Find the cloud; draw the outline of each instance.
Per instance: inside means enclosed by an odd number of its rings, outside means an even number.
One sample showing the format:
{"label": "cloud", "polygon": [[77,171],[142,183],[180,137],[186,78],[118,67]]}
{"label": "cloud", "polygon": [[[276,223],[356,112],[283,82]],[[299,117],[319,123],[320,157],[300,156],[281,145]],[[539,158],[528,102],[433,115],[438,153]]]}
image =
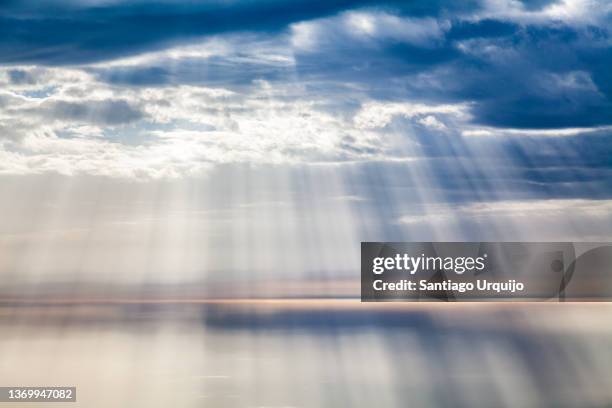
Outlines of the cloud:
{"label": "cloud", "polygon": [[[36,78],[36,86],[26,85],[16,87],[14,92],[0,92],[0,123],[2,146],[8,159],[2,167],[2,173],[37,173],[53,171],[68,175],[87,174],[140,179],[166,177],[172,178],[198,174],[215,164],[232,163],[290,163],[352,161],[384,156],[388,146],[380,146],[380,135],[356,129],[345,121],[317,108],[317,101],[301,95],[303,87],[274,87],[262,80],[247,93],[237,93],[228,89],[197,86],[140,87],[128,88],[98,81],[93,75],[72,75],[72,69],[66,69],[66,80],[62,80],[62,68],[51,68],[50,72],[22,67],[23,71]],[[38,86],[49,90],[49,94],[32,96]]]}
{"label": "cloud", "polygon": [[482,8],[475,13],[475,17],[482,18],[494,17],[494,18],[517,22],[523,24],[546,24],[552,21],[562,21],[575,25],[598,25],[605,21],[612,8],[608,2],[604,0],[564,0],[552,1],[548,0],[522,1],[484,0]]}
{"label": "cloud", "polygon": [[458,5],[453,2],[441,1],[416,2],[388,1],[382,4],[371,0],[333,0],[315,3],[304,0],[267,0],[256,2],[245,0],[226,1],[199,1],[186,3],[165,1],[147,2],[136,1],[92,3],[82,2],[48,1],[40,3],[6,1],[0,14],[0,63],[34,63],[60,65],[100,61],[158,48],[208,35],[245,31],[276,32],[283,29],[290,23],[331,15],[349,9],[367,7],[388,7],[418,16],[436,15],[447,10],[474,9],[475,2],[466,2]]}
{"label": "cloud", "polygon": [[391,123],[394,117],[399,116],[409,118],[419,117],[419,123],[426,125],[438,125],[442,124],[431,114],[448,115],[466,119],[468,115],[468,107],[465,105],[433,105],[406,103],[369,103],[363,105],[360,111],[356,114],[354,119],[355,123],[358,128],[367,129],[383,128]]}
{"label": "cloud", "polygon": [[9,80],[11,84],[16,85],[27,84],[31,84],[35,83],[35,79],[33,77],[29,72],[22,70],[9,70],[8,73]]}
{"label": "cloud", "polygon": [[125,100],[109,100],[97,101],[93,101],[81,101],[77,102],[59,101],[53,101],[41,104],[40,109],[44,112],[44,116],[51,120],[56,120],[56,119],[78,123],[83,122],[97,124],[105,126],[112,126],[131,123],[143,118],[143,113],[129,105]]}
{"label": "cloud", "polygon": [[[598,2],[546,2],[485,1],[458,7],[448,2],[374,3],[337,1],[315,7],[272,0],[257,4],[256,17],[273,9],[285,12],[256,21],[240,17],[255,7],[251,2],[195,3],[187,5],[163,3],[147,8],[141,3],[80,4],[76,2],[45,3],[73,11],[68,22],[83,22],[74,51],[67,45],[68,49],[32,58],[39,64],[71,64],[98,61],[85,69],[98,79],[112,84],[144,87],[189,84],[210,87],[247,87],[259,80],[282,84],[297,81],[320,87],[346,86],[359,87],[372,99],[390,99],[439,104],[473,103],[473,122],[485,126],[511,128],[547,128],[603,126],[611,123],[612,78],[610,74],[609,19],[598,10],[608,7]],[[36,36],[36,24],[49,21],[40,12],[29,9],[27,5],[7,7],[5,18],[32,24],[28,38]],[[148,23],[163,17],[169,21],[162,30],[152,30]],[[136,37],[123,24],[135,24],[136,17],[143,17]],[[232,22],[218,27],[227,13],[232,13]],[[105,36],[88,44],[79,43],[99,34]],[[38,48],[18,42],[14,45],[21,50]],[[13,83],[26,81],[15,70]],[[209,25],[205,22],[217,15],[222,16]],[[98,50],[95,58],[88,54],[95,46]],[[116,21],[112,34],[104,31]],[[27,55],[13,61],[27,61]],[[44,37],[50,42],[63,40]]]}
{"label": "cloud", "polygon": [[[593,178],[610,168],[606,138],[609,134],[611,86],[609,21],[595,12],[596,3],[584,3],[579,11],[567,2],[485,2],[457,5],[453,2],[328,2],[316,6],[272,0],[255,4],[247,1],[180,3],[44,1],[36,11],[30,3],[11,3],[0,12],[3,33],[0,42],[5,65],[0,71],[0,145],[7,159],[4,173],[53,172],[135,178],[188,177],[225,164],[352,165],[368,162],[411,162],[411,171],[422,172],[455,200],[476,192],[492,195],[489,183],[502,182],[508,194],[535,194],[539,188],[545,196],[574,197],[586,184],[594,188],[588,195],[607,194],[608,185]],[[46,10],[67,10],[61,29]]]}
{"label": "cloud", "polygon": [[453,237],[458,240],[472,239],[477,240],[497,240],[501,239],[526,241],[543,240],[606,241],[610,233],[605,226],[610,220],[610,212],[612,208],[612,200],[554,199],[551,200],[518,200],[475,202],[464,205],[431,205],[422,213],[405,214],[397,219],[399,225],[423,236],[430,236],[437,233],[449,239]]}
{"label": "cloud", "polygon": [[[231,164],[336,165],[375,162],[406,161],[414,172],[428,174],[429,182],[447,191],[450,198],[460,200],[471,195],[497,194],[491,184],[501,183],[506,194],[540,194],[544,196],[573,197],[585,193],[584,186],[590,185],[589,195],[606,194],[605,172],[610,166],[609,128],[603,127],[535,130],[481,126],[474,123],[475,103],[454,103],[378,101],[358,88],[319,88],[300,82],[255,81],[247,86],[225,88],[175,84],[127,87],[103,81],[94,73],[73,68],[21,67],[4,70],[7,89],[0,93],[0,143],[6,159],[1,171],[6,174],[18,174],[54,172],[69,175],[81,174],[138,179],[193,177],[208,172],[212,166]],[[576,73],[551,79],[564,82],[570,87],[589,88],[591,84]],[[27,83],[9,84],[7,72],[17,69],[33,79]]]}
{"label": "cloud", "polygon": [[297,23],[291,25],[291,43],[298,50],[303,52],[316,51],[322,48],[336,48],[340,44],[349,44],[353,47],[359,47],[372,48],[388,42],[399,42],[411,44],[416,46],[431,47],[435,46],[437,42],[443,39],[444,32],[450,25],[445,21],[440,22],[432,17],[421,18],[405,17],[373,10],[353,11],[343,13],[337,16]]}
{"label": "cloud", "polygon": [[[257,80],[276,81],[287,81],[294,71],[294,58],[290,51],[266,37],[247,35],[207,41],[197,45],[173,48],[169,50],[146,53],[134,57],[116,60],[107,64],[97,64],[87,69],[101,81],[118,85],[137,86],[164,86],[181,84],[230,87],[247,86]],[[246,42],[249,47],[243,47]]]}

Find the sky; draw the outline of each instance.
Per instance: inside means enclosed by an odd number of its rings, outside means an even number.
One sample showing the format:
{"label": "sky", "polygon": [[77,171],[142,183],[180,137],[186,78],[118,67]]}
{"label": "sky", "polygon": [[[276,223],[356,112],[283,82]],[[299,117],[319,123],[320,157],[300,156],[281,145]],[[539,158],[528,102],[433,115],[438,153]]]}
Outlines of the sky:
{"label": "sky", "polygon": [[0,227],[0,271],[5,281],[17,285],[40,282],[153,283],[209,280],[306,279],[331,280],[357,276],[360,241],[455,240],[610,240],[612,233],[612,4],[604,0],[528,1],[394,1],[212,0],[208,1],[0,0]]}

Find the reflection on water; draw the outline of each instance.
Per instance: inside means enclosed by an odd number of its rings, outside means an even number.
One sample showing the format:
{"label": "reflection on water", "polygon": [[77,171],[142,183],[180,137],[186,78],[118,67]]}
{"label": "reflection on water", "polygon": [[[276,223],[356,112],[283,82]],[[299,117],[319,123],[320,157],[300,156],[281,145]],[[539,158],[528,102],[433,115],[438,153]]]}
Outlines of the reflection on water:
{"label": "reflection on water", "polygon": [[371,406],[426,407],[447,406],[470,407],[601,407],[612,406],[612,306],[600,304],[363,304],[353,301],[310,300],[304,301],[259,301],[169,304],[118,304],[79,306],[7,305],[0,307],[0,385],[77,385],[78,402],[68,407],[308,407]]}

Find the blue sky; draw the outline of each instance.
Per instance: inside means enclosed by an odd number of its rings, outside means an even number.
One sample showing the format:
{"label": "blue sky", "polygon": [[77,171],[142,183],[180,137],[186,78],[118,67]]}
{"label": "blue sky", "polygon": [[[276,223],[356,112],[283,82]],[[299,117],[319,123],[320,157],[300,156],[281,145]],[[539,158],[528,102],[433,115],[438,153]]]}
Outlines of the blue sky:
{"label": "blue sky", "polygon": [[[98,274],[101,260],[123,248],[115,269],[160,269],[149,276],[170,276],[178,261],[197,278],[202,270],[247,270],[255,264],[259,273],[291,269],[303,274],[352,268],[339,264],[337,252],[356,259],[359,240],[450,239],[606,239],[612,236],[612,143],[612,40],[611,36],[612,6],[607,1],[416,1],[412,2],[236,0],[194,1],[26,0],[0,2],[0,172],[5,219],[0,222],[1,244],[10,255],[0,267],[29,270],[23,276],[54,276],[68,271]],[[285,261],[266,254],[276,247],[286,254]],[[203,243],[210,256],[201,256],[194,241]],[[239,252],[238,260],[228,265],[225,255]]]}

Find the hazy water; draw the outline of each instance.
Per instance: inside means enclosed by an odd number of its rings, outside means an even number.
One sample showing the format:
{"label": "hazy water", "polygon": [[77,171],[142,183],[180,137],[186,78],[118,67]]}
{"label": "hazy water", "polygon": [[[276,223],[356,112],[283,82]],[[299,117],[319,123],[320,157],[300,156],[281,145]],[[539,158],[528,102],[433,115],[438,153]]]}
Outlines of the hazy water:
{"label": "hazy water", "polygon": [[362,305],[357,302],[305,302],[265,304],[173,305],[129,305],[50,307],[0,307],[0,386],[48,385],[77,385],[78,402],[64,404],[70,407],[307,407],[372,406],[425,407],[448,406],[471,407],[612,407],[612,307],[605,304],[487,305]]}

